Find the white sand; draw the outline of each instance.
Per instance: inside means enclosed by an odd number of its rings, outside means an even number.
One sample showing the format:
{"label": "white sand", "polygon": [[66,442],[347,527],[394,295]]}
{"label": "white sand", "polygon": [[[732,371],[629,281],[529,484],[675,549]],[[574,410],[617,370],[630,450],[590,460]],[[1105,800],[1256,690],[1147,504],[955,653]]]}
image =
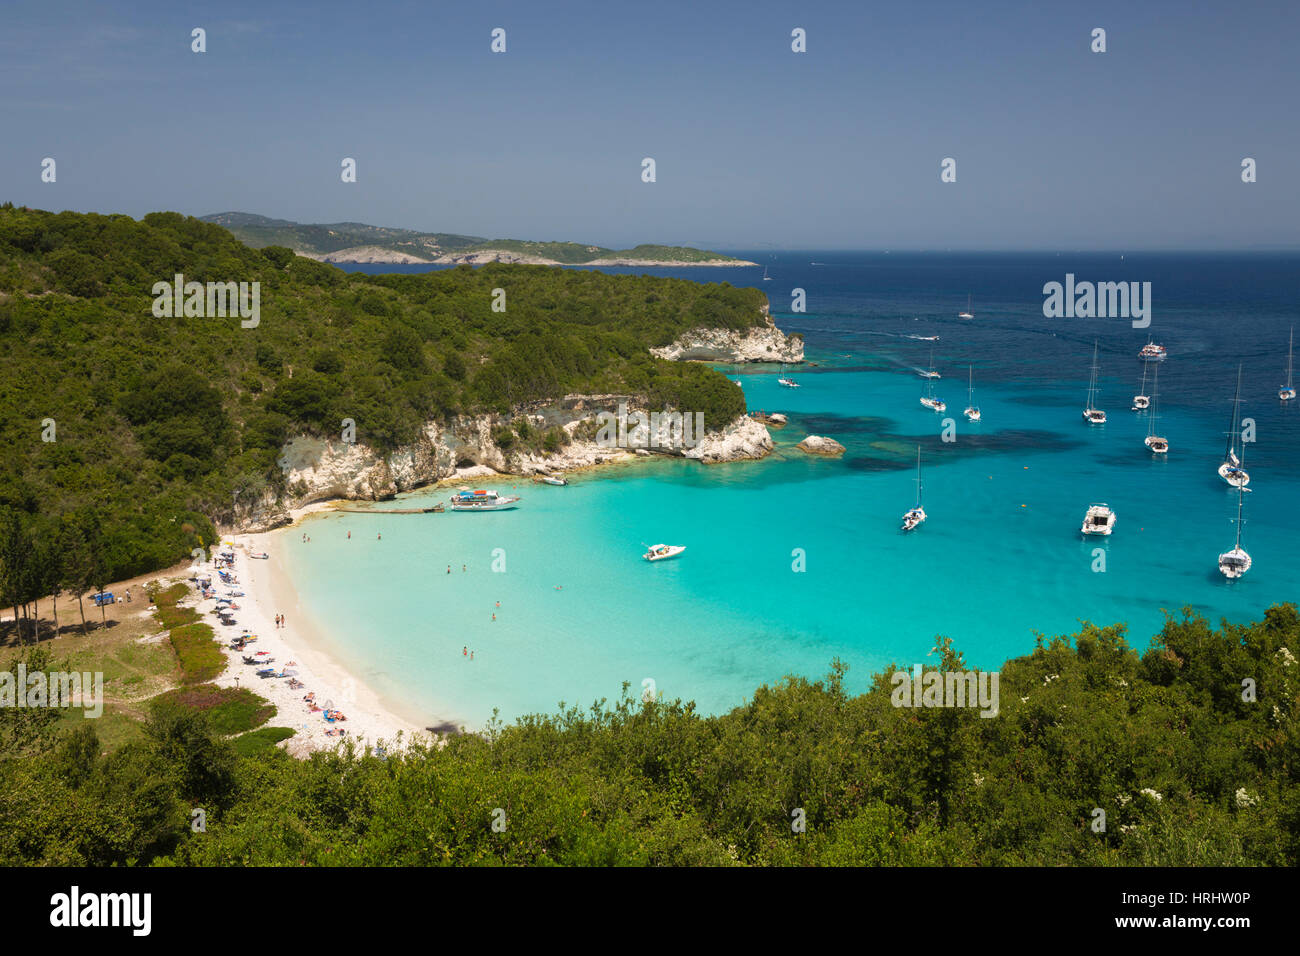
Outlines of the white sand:
{"label": "white sand", "polygon": [[[239,584],[225,586],[209,564],[216,595],[226,596],[226,590],[243,591],[243,597],[234,597],[236,626],[224,627],[211,613],[216,600],[199,600],[197,607],[206,622],[212,624],[230,665],[214,683],[220,686],[249,688],[275,705],[278,713],[266,725],[292,727],[296,735],[283,743],[290,752],[301,756],[314,750],[335,748],[344,738],[325,735],[332,726],[346,730],[346,739],[373,746],[381,741],[391,752],[410,742],[413,735],[427,736],[423,728],[392,712],[375,693],[355,679],[312,640],[303,617],[295,613],[298,601],[276,557],[268,534],[224,535],[216,551],[234,551],[236,558],[232,573]],[[242,656],[268,650],[277,672],[288,666],[304,686],[290,690],[288,678],[257,678],[258,667],[243,664]],[[323,711],[313,712],[303,697],[313,690],[318,707],[330,702],[348,718],[331,725],[324,720]],[[228,642],[246,631],[257,637],[242,652],[229,649]],[[286,614],[287,626],[277,629],[273,620],[278,613]],[[251,553],[270,553],[269,560],[249,558]]]}

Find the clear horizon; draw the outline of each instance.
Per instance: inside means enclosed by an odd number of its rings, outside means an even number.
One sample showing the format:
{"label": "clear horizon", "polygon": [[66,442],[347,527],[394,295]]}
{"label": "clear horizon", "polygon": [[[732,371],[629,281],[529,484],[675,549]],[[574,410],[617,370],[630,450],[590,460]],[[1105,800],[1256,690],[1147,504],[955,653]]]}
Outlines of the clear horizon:
{"label": "clear horizon", "polygon": [[[351,4],[319,3],[306,12],[236,1],[215,10],[181,10],[151,1],[128,10],[83,2],[11,5],[0,45],[9,94],[0,106],[11,146],[0,157],[0,199],[39,208],[133,215],[168,209],[195,216],[237,210],[303,223],[349,222],[487,237],[589,243],[619,249],[647,242],[718,250],[956,252],[1287,252],[1299,249],[1300,189],[1293,169],[1300,133],[1289,118],[1298,72],[1292,48],[1300,21],[1300,5],[1095,4],[1085,13],[1005,1],[977,11],[956,3],[868,11],[847,3],[694,6],[676,2],[625,10],[581,2],[544,10],[509,1],[487,11],[403,2],[370,4],[361,25]],[[957,160],[957,182],[940,182],[941,160]],[[791,30],[807,30],[807,53],[791,52]],[[357,182],[341,182],[342,159],[356,159]],[[656,182],[641,182],[643,157],[656,159]],[[491,52],[492,30],[506,29],[506,52]],[[1242,182],[1241,162],[1256,160],[1258,181]],[[195,27],[206,30],[206,53],[190,50]],[[40,179],[46,156],[58,163],[55,183]],[[1097,27],[1106,29],[1106,53],[1090,51]]]}

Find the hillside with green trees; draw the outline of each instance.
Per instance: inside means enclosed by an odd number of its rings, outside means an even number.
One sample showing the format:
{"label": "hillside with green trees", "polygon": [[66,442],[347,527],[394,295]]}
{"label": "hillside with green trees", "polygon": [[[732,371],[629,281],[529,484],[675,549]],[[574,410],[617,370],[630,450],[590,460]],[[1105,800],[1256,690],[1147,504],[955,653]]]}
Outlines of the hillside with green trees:
{"label": "hillside with green trees", "polygon": [[[221,227],[169,212],[132,218],[46,211],[0,206],[0,341],[5,357],[0,396],[0,606],[14,607],[64,587],[83,590],[173,564],[215,536],[211,523],[283,486],[276,460],[286,438],[299,434],[336,436],[342,418],[355,420],[357,441],[386,452],[416,438],[424,422],[478,411],[503,414],[507,433],[516,409],[576,392],[638,394],[654,406],[703,411],[708,428],[720,428],[745,412],[743,395],[725,376],[699,364],[663,362],[647,352],[694,326],[742,329],[762,322],[763,293],[719,284],[532,266],[465,266],[419,275],[363,275],[304,258],[283,247],[249,248]],[[239,318],[154,317],[152,287],[180,273],[190,282],[260,282],[260,323],[243,329]],[[505,290],[506,311],[493,311],[494,288]]]}
{"label": "hillside with green trees", "polygon": [[[255,724],[247,704],[224,697],[205,709],[160,700],[142,735],[106,754],[89,719],[58,735],[50,711],[0,710],[0,865],[537,865],[982,865],[1295,866],[1300,856],[1300,618],[1289,603],[1272,608],[1255,624],[1215,628],[1189,611],[1170,619],[1143,654],[1129,647],[1122,627],[1086,627],[1074,637],[1040,641],[1033,652],[1000,667],[1000,712],[991,719],[972,709],[912,709],[892,706],[890,667],[859,696],[847,692],[842,664],[817,683],[794,677],[756,692],[751,702],[721,716],[701,717],[689,703],[624,699],[568,709],[449,739],[447,745],[384,754],[347,748],[298,760],[270,747],[276,728],[230,739],[221,731]],[[935,659],[944,671],[966,669],[950,642],[939,639]],[[193,807],[206,809],[206,832],[191,832]]]}
{"label": "hillside with green trees", "polygon": [[226,212],[201,217],[202,221],[222,225],[243,242],[255,248],[279,245],[307,255],[324,256],[355,248],[377,248],[431,262],[446,254],[465,254],[496,249],[567,265],[579,265],[605,259],[628,259],[679,264],[732,260],[740,264],[744,262],[724,255],[688,247],[642,244],[626,251],[575,242],[555,242],[486,238],[444,233],[430,233],[355,223],[305,224],[240,212]]}

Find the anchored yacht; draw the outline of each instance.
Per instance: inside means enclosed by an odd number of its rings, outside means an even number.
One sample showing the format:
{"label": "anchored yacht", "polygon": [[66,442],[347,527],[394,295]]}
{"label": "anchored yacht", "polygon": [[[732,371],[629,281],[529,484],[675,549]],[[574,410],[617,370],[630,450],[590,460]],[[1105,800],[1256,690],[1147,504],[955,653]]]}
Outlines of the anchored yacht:
{"label": "anchored yacht", "polygon": [[1116,514],[1105,503],[1095,503],[1088,508],[1080,531],[1086,535],[1111,535],[1116,522]]}

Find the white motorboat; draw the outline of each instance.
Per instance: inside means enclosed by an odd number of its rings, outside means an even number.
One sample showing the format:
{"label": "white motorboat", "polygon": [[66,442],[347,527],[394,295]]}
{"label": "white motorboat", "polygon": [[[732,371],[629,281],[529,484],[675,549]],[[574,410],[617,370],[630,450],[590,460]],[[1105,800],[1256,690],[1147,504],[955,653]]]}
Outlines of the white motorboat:
{"label": "white motorboat", "polygon": [[493,511],[513,509],[520,500],[519,496],[501,496],[496,491],[480,490],[460,492],[452,496],[449,501],[450,506],[453,511]]}
{"label": "white motorboat", "polygon": [[1232,487],[1247,487],[1251,478],[1244,468],[1237,452],[1237,443],[1240,436],[1240,401],[1241,365],[1239,365],[1236,391],[1234,395],[1232,422],[1227,437],[1224,460],[1217,470],[1220,477]]}
{"label": "white motorboat", "polygon": [[1284,402],[1296,399],[1296,390],[1293,385],[1293,358],[1294,328],[1292,326],[1288,352],[1287,379],[1286,383],[1283,387],[1279,389],[1278,396],[1280,400]]}
{"label": "white motorboat", "polygon": [[1143,443],[1155,454],[1168,454],[1169,446],[1167,439],[1156,434],[1155,423],[1159,417],[1158,408],[1158,367],[1157,365],[1154,378],[1152,399],[1153,405],[1148,417],[1148,433]]}
{"label": "white motorboat", "polygon": [[1144,361],[1163,361],[1167,356],[1167,349],[1162,345],[1156,344],[1149,338],[1148,342],[1139,352],[1139,358]]}
{"label": "white motorboat", "polygon": [[1097,382],[1099,367],[1097,362],[1098,350],[1098,342],[1094,341],[1094,358],[1091,370],[1091,375],[1086,405],[1082,414],[1084,421],[1090,424],[1104,424],[1106,420],[1106,412],[1096,407],[1096,401],[1098,390]]}
{"label": "white motorboat", "polygon": [[1234,549],[1219,555],[1218,563],[1220,572],[1229,579],[1239,579],[1251,568],[1252,562],[1251,556],[1241,547],[1241,533],[1243,522],[1242,514],[1244,494],[1246,490],[1243,485],[1238,485],[1238,512],[1236,520],[1237,529]]}
{"label": "white motorboat", "polygon": [[558,474],[539,474],[534,477],[534,481],[537,482],[555,486],[567,486],[568,483],[566,478]]}
{"label": "white motorboat", "polygon": [[903,515],[901,530],[906,531],[913,530],[926,520],[927,516],[922,506],[921,456],[921,450],[918,444],[917,455],[917,500],[915,506]]}
{"label": "white motorboat", "polygon": [[1116,514],[1104,503],[1096,503],[1089,506],[1081,527],[1081,532],[1086,535],[1110,535],[1113,531],[1116,521]]}
{"label": "white motorboat", "polygon": [[968,375],[969,375],[968,386],[968,405],[963,413],[971,422],[976,422],[981,420],[981,412],[978,406],[974,404],[973,393],[973,365],[970,365]]}
{"label": "white motorboat", "polygon": [[676,557],[686,550],[686,546],[666,545],[661,543],[659,544],[651,545],[643,556],[647,561],[653,562]]}

